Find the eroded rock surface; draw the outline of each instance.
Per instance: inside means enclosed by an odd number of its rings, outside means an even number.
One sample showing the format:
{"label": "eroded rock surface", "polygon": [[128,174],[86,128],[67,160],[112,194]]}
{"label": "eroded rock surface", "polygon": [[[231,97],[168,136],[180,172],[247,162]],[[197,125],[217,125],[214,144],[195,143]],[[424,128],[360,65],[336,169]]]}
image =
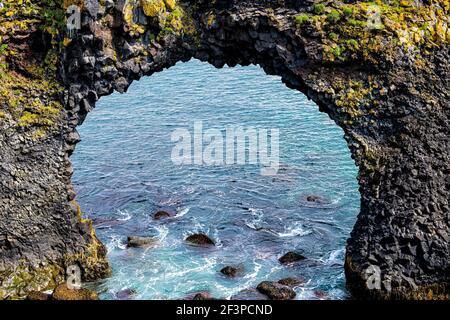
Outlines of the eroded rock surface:
{"label": "eroded rock surface", "polygon": [[[82,11],[81,29],[67,34],[48,14],[64,12],[64,6],[78,2],[67,0],[54,3],[49,9],[47,1],[7,2],[0,14],[0,31],[2,38],[0,60],[0,298],[21,298],[31,291],[53,288],[64,279],[66,267],[75,263],[81,267],[84,282],[109,275],[105,248],[96,238],[90,222],[84,219],[75,201],[76,195],[71,184],[72,169],[69,158],[80,138],[75,128],[82,123],[98,99],[115,91],[125,92],[133,81],[195,57],[217,67],[258,64],[270,75],[279,75],[287,86],[305,93],[344,130],[346,140],[359,170],[361,211],[347,246],[345,267],[348,287],[355,296],[363,298],[449,298],[449,242],[450,144],[449,125],[450,75],[449,50],[450,34],[446,23],[450,10],[448,1],[416,1],[386,2],[380,9],[381,21],[370,20],[368,3],[360,1],[336,1],[322,5],[318,0],[302,1],[289,0],[235,1],[178,0],[159,6],[140,7],[141,1],[89,1]],[[368,278],[375,274],[379,281],[376,286],[368,286]]]}

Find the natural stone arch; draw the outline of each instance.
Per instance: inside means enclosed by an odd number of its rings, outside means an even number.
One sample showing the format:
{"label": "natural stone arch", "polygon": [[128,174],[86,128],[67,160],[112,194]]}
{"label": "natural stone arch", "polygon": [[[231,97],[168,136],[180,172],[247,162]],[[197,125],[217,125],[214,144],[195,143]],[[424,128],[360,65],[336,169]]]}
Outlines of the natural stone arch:
{"label": "natural stone arch", "polygon": [[[125,92],[132,81],[194,57],[217,66],[259,64],[267,73],[280,75],[288,87],[299,90],[309,97],[341,127],[359,171],[361,211],[347,246],[345,267],[348,287],[357,298],[448,298],[449,215],[449,105],[449,48],[446,31],[438,31],[441,15],[435,13],[434,26],[436,31],[431,38],[421,43],[410,32],[417,22],[413,19],[396,28],[405,32],[399,33],[387,23],[399,12],[387,4],[383,6],[386,28],[382,31],[363,28],[356,18],[367,19],[365,2],[335,3],[331,8],[319,6],[318,1],[192,1],[144,0],[101,5],[96,1],[86,1],[83,11],[82,28],[62,52],[58,81],[65,86],[61,96],[54,92],[46,101],[62,99],[64,108],[44,135],[37,137],[32,125],[26,126],[12,116],[2,123],[2,159],[0,202],[5,207],[0,224],[0,297],[22,296],[28,291],[52,286],[63,279],[65,266],[75,263],[80,264],[85,281],[96,279],[109,274],[104,247],[96,238],[90,222],[82,219],[70,181],[72,172],[69,157],[79,139],[76,129],[99,98],[114,91]],[[436,8],[446,16],[449,9],[444,2],[430,6],[417,1],[414,7],[401,9],[410,17],[430,14]],[[366,270],[374,271],[380,269],[380,286],[368,287]],[[25,46],[31,46],[31,41],[25,41]]]}

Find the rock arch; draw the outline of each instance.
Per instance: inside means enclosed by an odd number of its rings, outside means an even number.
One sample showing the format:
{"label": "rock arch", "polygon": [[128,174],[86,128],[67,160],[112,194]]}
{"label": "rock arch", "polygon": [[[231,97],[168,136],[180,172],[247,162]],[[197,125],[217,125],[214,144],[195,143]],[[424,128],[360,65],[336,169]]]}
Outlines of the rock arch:
{"label": "rock arch", "polygon": [[[368,19],[368,3],[356,1],[338,2],[328,5],[315,1],[276,0],[254,1],[153,0],[107,1],[86,0],[83,6],[81,28],[73,39],[64,39],[57,70],[57,81],[63,88],[44,87],[25,93],[47,104],[61,100],[62,107],[59,113],[39,108],[39,117],[33,117],[33,111],[24,111],[18,116],[9,108],[1,123],[0,203],[2,208],[0,226],[0,298],[22,297],[29,291],[45,289],[63,280],[65,266],[76,263],[80,265],[85,281],[107,276],[109,272],[105,249],[97,239],[90,222],[82,219],[70,181],[72,170],[69,158],[80,138],[76,130],[100,97],[116,91],[125,92],[132,81],[194,57],[217,66],[259,64],[267,74],[279,74],[286,85],[307,95],[344,130],[346,140],[359,170],[361,212],[347,245],[345,268],[348,288],[357,298],[449,298],[449,230],[450,158],[449,116],[450,33],[441,22],[448,16],[449,8],[445,1],[416,1],[402,6],[380,3],[384,29],[371,29],[364,21]],[[22,59],[31,55],[35,65],[41,62],[50,45],[35,29],[18,41]],[[9,57],[11,71],[35,84],[27,66],[16,57]],[[425,24],[432,32],[416,35],[418,24]],[[407,18],[401,23],[396,22],[400,13]],[[30,47],[43,49],[31,52]],[[11,98],[4,105],[11,107]]]}

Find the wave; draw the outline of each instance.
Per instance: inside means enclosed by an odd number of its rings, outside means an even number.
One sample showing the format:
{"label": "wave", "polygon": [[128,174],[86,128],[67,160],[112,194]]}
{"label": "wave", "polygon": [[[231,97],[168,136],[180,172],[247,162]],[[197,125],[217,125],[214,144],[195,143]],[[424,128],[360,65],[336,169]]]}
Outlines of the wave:
{"label": "wave", "polygon": [[120,210],[119,209],[118,214],[122,217],[117,219],[117,220],[122,221],[129,221],[132,217],[131,213],[130,213],[126,210],[122,211]]}

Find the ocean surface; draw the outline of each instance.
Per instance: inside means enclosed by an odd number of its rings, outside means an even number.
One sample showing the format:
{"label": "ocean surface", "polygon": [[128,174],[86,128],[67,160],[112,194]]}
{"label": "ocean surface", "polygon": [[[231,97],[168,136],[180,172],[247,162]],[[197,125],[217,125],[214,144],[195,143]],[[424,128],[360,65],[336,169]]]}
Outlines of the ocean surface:
{"label": "ocean surface", "polygon": [[[92,284],[102,299],[182,299],[198,292],[208,292],[216,298],[230,298],[243,290],[256,287],[261,281],[300,277],[305,283],[296,289],[298,299],[343,299],[347,298],[343,267],[345,243],[358,214],[360,199],[356,177],[357,170],[343,137],[343,131],[302,94],[284,86],[279,77],[267,75],[257,66],[216,69],[210,65],[193,60],[134,83],[127,94],[115,94],[102,98],[79,130],[82,140],[72,157],[75,170],[73,180],[84,215],[93,220],[99,237],[107,246],[113,274],[111,278]],[[280,168],[277,176],[263,176],[259,164],[202,166],[193,164],[175,165],[170,157],[176,144],[170,138],[176,129],[185,129],[193,133],[194,121],[202,121],[204,131],[213,128],[225,132],[227,126],[279,130]],[[184,238],[199,231],[216,240],[216,248],[201,248],[188,245]],[[157,245],[147,248],[127,248],[126,239],[132,235],[157,237]],[[282,266],[277,259],[288,251],[298,251],[309,259],[289,266]],[[227,265],[239,266],[243,271],[239,277],[230,279],[218,272]],[[152,216],[159,210],[167,210],[176,215],[170,219],[156,220]]]}

